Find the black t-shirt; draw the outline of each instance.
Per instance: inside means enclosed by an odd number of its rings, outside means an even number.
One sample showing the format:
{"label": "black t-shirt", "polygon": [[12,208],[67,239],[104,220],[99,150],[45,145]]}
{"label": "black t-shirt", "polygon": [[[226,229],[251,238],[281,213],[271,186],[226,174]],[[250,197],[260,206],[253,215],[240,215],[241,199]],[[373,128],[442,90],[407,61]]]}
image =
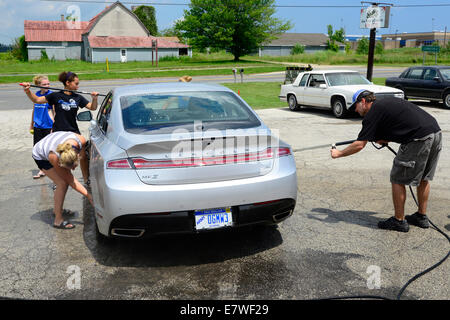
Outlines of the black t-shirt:
{"label": "black t-shirt", "polygon": [[421,138],[429,134],[439,132],[440,128],[435,118],[416,105],[400,98],[387,97],[382,99],[374,101],[371,108],[364,117],[362,124],[362,129],[359,134],[357,140],[362,141],[371,141],[375,142],[379,140],[384,140],[399,143],[407,143],[415,139]]}
{"label": "black t-shirt", "polygon": [[55,106],[55,117],[53,127],[53,132],[60,131],[67,131],[74,132],[79,134],[80,132],[77,124],[76,119],[78,108],[84,108],[89,103],[87,99],[80,95],[75,93],[68,95],[61,91],[62,92],[54,92],[46,96],[48,103]]}

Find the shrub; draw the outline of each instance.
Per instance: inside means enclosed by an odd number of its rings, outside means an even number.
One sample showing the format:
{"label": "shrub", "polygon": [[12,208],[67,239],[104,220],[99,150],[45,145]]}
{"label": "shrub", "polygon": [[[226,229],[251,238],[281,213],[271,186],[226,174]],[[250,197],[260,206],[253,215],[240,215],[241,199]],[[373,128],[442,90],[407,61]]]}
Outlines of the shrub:
{"label": "shrub", "polygon": [[295,55],[304,53],[305,49],[305,46],[302,45],[298,43],[296,44],[295,44],[291,51],[291,55]]}
{"label": "shrub", "polygon": [[43,49],[40,51],[41,53],[40,61],[45,62],[49,61],[49,58],[47,54],[45,49]]}

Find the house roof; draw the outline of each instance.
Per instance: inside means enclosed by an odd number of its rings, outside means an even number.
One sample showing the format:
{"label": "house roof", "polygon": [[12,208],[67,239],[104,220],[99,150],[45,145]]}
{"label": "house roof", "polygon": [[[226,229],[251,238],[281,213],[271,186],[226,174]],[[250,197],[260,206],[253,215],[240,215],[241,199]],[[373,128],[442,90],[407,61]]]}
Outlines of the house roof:
{"label": "house roof", "polygon": [[[88,21],[79,22],[61,21],[40,21],[24,20],[25,42],[59,42],[63,41],[70,42],[82,42],[82,35],[87,36],[90,46],[94,48],[152,48],[152,40],[158,39],[158,48],[188,48],[189,46],[178,42],[178,37],[173,39],[166,37],[154,37],[150,35],[146,37],[114,36],[103,37],[97,36],[89,36],[89,34],[99,20],[108,12],[117,6],[121,6],[127,10],[129,10],[118,1],[107,7]],[[137,21],[142,25],[144,29],[148,31],[136,16]]]}
{"label": "house roof", "polygon": [[46,41],[53,42],[57,41],[80,42],[82,41],[82,34],[86,28],[89,22],[81,22],[59,21],[37,21],[25,20],[24,25],[25,41],[29,42],[38,41]]}
{"label": "house roof", "polygon": [[150,37],[150,34],[148,30],[145,26],[135,14],[133,13],[121,3],[117,1],[109,6],[106,6],[104,10],[103,10],[95,16],[90,20],[88,25],[83,33],[83,34],[87,33],[88,35],[95,26],[100,19],[110,11],[114,9],[115,7],[119,6],[123,8],[126,11],[130,12],[131,14],[146,32]]}
{"label": "house roof", "polygon": [[[284,33],[277,36],[278,38],[268,43],[264,44],[264,46],[293,46],[298,43],[305,46],[323,46],[327,44],[328,36],[324,34],[320,33]],[[337,44],[344,45],[339,43]]]}
{"label": "house roof", "polygon": [[161,38],[155,37],[137,37],[115,36],[102,37],[100,36],[88,36],[89,45],[93,48],[152,48],[152,40],[158,40],[158,48],[188,48],[189,46],[184,44],[170,41]]}

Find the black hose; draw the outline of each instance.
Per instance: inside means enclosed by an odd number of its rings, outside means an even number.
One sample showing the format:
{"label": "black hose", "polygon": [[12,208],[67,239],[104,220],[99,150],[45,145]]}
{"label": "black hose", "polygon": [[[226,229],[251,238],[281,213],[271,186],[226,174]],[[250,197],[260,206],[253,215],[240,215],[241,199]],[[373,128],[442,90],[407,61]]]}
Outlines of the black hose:
{"label": "black hose", "polygon": [[[402,287],[397,295],[397,300],[399,300],[406,289],[410,284],[422,276],[436,268],[444,262],[450,255],[450,249],[445,257],[435,264],[423,271],[417,274],[407,281],[403,287]],[[357,295],[355,296],[331,297],[320,299],[321,300],[335,300],[358,299],[370,299],[393,300],[384,296],[366,295]],[[446,237],[450,244],[450,238],[445,232],[440,229],[428,218],[429,223],[433,226],[434,229]],[[394,155],[398,155],[391,147],[384,143],[381,147],[377,147],[372,141],[372,145],[379,150],[386,146]],[[417,206],[419,206],[418,202],[415,196],[411,186],[409,186],[410,191],[413,198]],[[340,142],[340,145],[345,144],[352,143],[348,141]],[[335,144],[338,145],[338,143]]]}

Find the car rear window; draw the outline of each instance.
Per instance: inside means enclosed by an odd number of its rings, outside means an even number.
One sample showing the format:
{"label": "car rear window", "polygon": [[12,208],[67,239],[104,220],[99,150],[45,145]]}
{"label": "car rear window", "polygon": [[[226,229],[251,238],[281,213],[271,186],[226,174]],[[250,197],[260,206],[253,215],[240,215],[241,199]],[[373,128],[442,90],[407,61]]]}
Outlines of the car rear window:
{"label": "car rear window", "polygon": [[123,124],[126,131],[137,134],[148,133],[163,133],[172,132],[174,128],[181,127],[189,131],[195,131],[194,124],[197,129],[200,123],[203,130],[214,129],[219,130],[255,127],[261,125],[261,123],[249,108],[237,97],[233,93],[224,91],[212,91],[202,92],[195,91],[191,92],[181,92],[124,96],[120,98],[122,113]]}
{"label": "car rear window", "polygon": [[440,69],[441,74],[445,80],[449,81],[450,79],[450,68],[446,69]]}
{"label": "car rear window", "polygon": [[370,84],[370,82],[365,78],[358,73],[356,72],[354,73],[330,73],[326,75],[327,78],[330,86],[355,85],[361,85]]}

